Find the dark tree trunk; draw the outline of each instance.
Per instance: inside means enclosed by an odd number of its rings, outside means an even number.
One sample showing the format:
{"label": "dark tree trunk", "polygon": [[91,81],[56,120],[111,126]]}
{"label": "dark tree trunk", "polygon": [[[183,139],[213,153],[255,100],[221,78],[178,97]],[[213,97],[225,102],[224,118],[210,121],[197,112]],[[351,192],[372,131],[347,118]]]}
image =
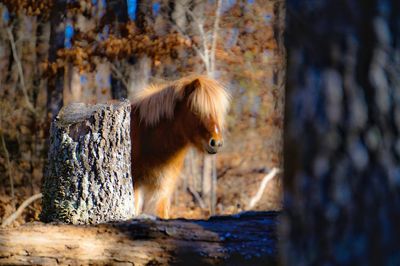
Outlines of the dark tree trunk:
{"label": "dark tree trunk", "polygon": [[141,0],[137,0],[136,3],[137,3],[136,14],[136,24],[139,30],[143,32],[145,32],[147,27],[148,27],[149,21],[148,21],[151,17],[152,13],[151,4],[150,5],[149,1]]}
{"label": "dark tree trunk", "polygon": [[277,259],[276,240],[276,213],[270,212],[250,212],[232,216],[213,217],[208,220],[133,220],[129,222],[91,226],[87,226],[28,224],[17,228],[0,229],[0,265],[51,265],[55,264],[68,265],[212,265],[276,265]]}
{"label": "dark tree trunk", "polygon": [[[121,37],[126,37],[124,32],[118,32],[118,29],[120,25],[128,22],[128,17],[127,0],[107,0],[108,7],[108,11],[105,16],[112,18],[112,21],[109,21],[108,24],[113,24],[114,30],[119,33]],[[111,75],[111,82],[112,98],[117,100],[122,99],[126,99],[128,95],[127,89],[121,79]],[[122,64],[118,62],[114,62],[116,68],[122,68]]]}
{"label": "dark tree trunk", "polygon": [[[57,59],[57,51],[64,47],[64,26],[63,22],[66,11],[66,5],[67,1],[63,0],[54,0],[54,6],[51,12],[50,19],[51,29],[50,33],[49,56],[49,63],[55,63]],[[59,69],[57,74],[50,77],[48,81],[47,94],[47,122],[48,126],[55,117],[61,108],[63,104],[63,89],[64,75],[63,71]]]}
{"label": "dark tree trunk", "polygon": [[112,221],[125,220],[133,217],[134,213],[133,190],[130,162],[131,155],[130,130],[130,103],[126,101],[111,105],[101,104],[90,106],[83,104],[71,104],[62,109],[51,127],[51,135],[47,169],[44,178],[42,190],[43,198],[41,220],[46,222],[55,221],[78,224],[98,223]]}
{"label": "dark tree trunk", "polygon": [[400,265],[400,226],[400,152],[399,148],[400,112],[399,54],[400,4],[399,0],[377,1],[352,0],[328,1],[324,0],[311,2],[288,0],[287,17],[288,82],[285,139],[285,204],[287,213],[283,227],[283,258],[286,265]]}

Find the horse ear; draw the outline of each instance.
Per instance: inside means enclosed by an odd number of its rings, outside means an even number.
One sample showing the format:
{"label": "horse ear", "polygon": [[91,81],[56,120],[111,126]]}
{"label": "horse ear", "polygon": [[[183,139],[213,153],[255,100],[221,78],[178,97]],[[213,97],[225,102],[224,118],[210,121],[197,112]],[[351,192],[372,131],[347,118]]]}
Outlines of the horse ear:
{"label": "horse ear", "polygon": [[196,78],[187,85],[185,86],[184,93],[185,97],[189,96],[191,93],[201,86],[200,82],[198,78]]}

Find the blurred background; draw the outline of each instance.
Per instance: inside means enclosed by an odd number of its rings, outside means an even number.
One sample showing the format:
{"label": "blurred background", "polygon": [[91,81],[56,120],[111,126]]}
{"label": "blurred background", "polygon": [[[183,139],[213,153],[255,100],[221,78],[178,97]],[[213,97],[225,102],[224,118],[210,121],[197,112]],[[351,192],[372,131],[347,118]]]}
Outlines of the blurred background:
{"label": "blurred background", "polygon": [[[271,180],[264,189],[260,184],[273,167],[282,169],[284,83],[284,52],[282,39],[284,20],[283,0],[175,0],[146,1],[142,0],[47,0],[39,1],[17,0],[1,0],[0,5],[0,222],[14,212],[25,199],[40,192],[41,181],[47,158],[49,124],[62,106],[72,102],[98,103],[112,99],[131,98],[134,92],[141,89],[151,83],[177,79],[191,73],[208,74],[225,83],[233,97],[228,119],[225,149],[215,157],[205,157],[191,150],[185,161],[181,182],[173,200],[171,213],[173,217],[205,218],[212,214],[230,214],[249,209],[264,210],[280,210],[282,205],[282,188],[279,174]],[[13,225],[39,219],[40,201],[35,201]],[[262,197],[254,204],[249,204],[252,198],[261,188]]]}
{"label": "blurred background", "polygon": [[328,0],[308,1],[286,0],[286,26],[287,72],[284,155],[285,168],[284,187],[284,213],[281,223],[280,233],[282,265],[400,265],[400,226],[400,137],[400,0]]}

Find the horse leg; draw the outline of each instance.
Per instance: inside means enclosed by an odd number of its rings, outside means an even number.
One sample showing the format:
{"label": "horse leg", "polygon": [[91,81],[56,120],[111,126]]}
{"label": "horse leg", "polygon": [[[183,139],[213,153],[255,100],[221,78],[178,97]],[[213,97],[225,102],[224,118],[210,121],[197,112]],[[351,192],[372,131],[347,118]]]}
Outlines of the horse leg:
{"label": "horse leg", "polygon": [[164,189],[155,187],[151,189],[145,188],[143,192],[143,200],[142,204],[143,208],[143,212],[150,215],[155,215],[159,217],[164,219],[168,219],[169,217],[170,195],[169,190]]}
{"label": "horse leg", "polygon": [[177,171],[169,172],[171,171],[165,171],[161,179],[156,183],[151,185],[147,184],[142,187],[141,190],[142,195],[140,204],[144,213],[152,215],[156,215],[161,218],[168,219],[171,200],[172,195],[175,188],[176,183],[178,175]]}
{"label": "horse leg", "polygon": [[135,203],[134,201],[135,207],[135,216],[136,216],[140,215],[143,211],[143,203],[144,197],[143,192],[144,194],[143,188],[135,183],[134,188],[134,195]]}
{"label": "horse leg", "polygon": [[157,216],[164,219],[169,219],[169,215],[170,201],[169,195],[163,195],[159,200],[157,204],[156,211]]}
{"label": "horse leg", "polygon": [[137,204],[141,206],[141,212],[151,215],[155,215],[159,217],[164,219],[168,219],[169,217],[170,201],[172,193],[174,188],[170,181],[170,178],[165,178],[162,186],[144,186],[138,191],[141,193],[140,202],[138,200]]}
{"label": "horse leg", "polygon": [[178,176],[177,171],[175,174],[174,171],[171,175],[164,179],[164,183],[162,191],[160,194],[156,204],[156,211],[155,209],[157,216],[158,216],[165,219],[169,219],[169,214],[172,197],[173,193],[175,189]]}
{"label": "horse leg", "polygon": [[[163,194],[163,190],[156,186],[152,186],[145,185],[141,186],[138,186],[137,190],[135,187],[135,197],[136,203],[135,201],[135,205],[138,211],[137,212],[138,215],[144,214],[149,215],[157,215],[157,207],[161,197]],[[136,197],[139,198],[136,200]]]}

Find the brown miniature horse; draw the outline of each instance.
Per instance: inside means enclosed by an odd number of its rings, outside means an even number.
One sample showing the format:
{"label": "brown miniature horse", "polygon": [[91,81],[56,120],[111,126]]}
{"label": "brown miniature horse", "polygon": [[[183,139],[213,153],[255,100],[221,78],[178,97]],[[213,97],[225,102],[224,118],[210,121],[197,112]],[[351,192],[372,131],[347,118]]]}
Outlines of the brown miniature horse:
{"label": "brown miniature horse", "polygon": [[132,156],[132,172],[134,179],[134,186],[136,215],[143,213],[154,215],[164,218],[169,218],[170,200],[182,167],[185,155],[189,147],[194,146],[199,150],[211,154],[216,154],[223,144],[222,132],[226,113],[229,105],[230,96],[226,90],[219,82],[204,76],[191,76],[165,85],[151,86],[141,91],[135,95],[132,105],[131,122]]}

